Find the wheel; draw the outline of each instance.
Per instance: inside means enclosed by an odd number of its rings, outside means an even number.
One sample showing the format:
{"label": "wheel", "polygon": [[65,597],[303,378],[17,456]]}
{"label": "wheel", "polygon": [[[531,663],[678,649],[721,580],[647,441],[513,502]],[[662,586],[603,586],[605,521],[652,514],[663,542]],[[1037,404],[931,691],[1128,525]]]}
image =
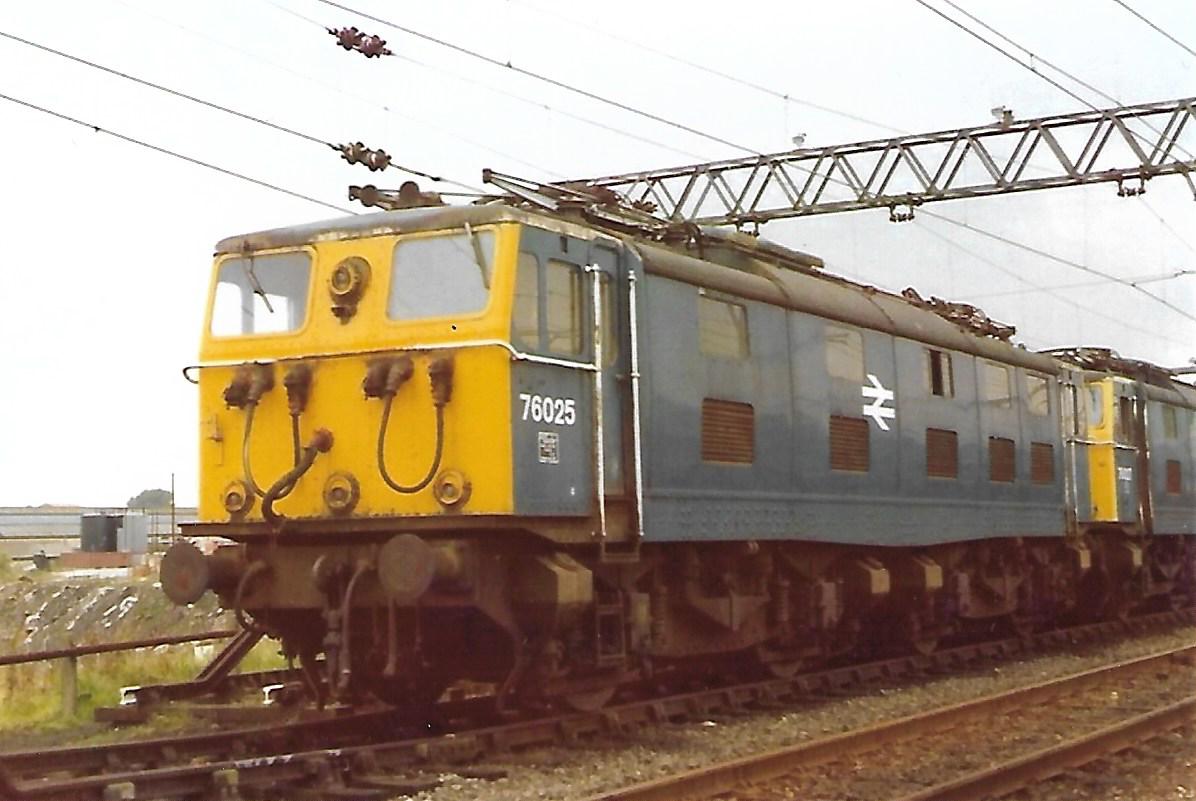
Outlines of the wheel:
{"label": "wheel", "polygon": [[903,617],[900,627],[900,637],[904,644],[912,653],[923,656],[928,656],[935,652],[938,646],[940,638],[939,633],[933,633],[924,625],[920,616],[911,612]]}
{"label": "wheel", "polygon": [[407,680],[388,680],[379,678],[367,685],[369,693],[382,702],[394,707],[401,712],[404,721],[414,724],[428,723],[436,718],[436,705],[448,686],[445,682],[428,678],[418,682]]}
{"label": "wheel", "polygon": [[604,707],[613,697],[617,689],[615,685],[591,690],[571,692],[560,697],[561,704],[567,709],[577,712],[594,712]]}
{"label": "wheel", "polygon": [[755,647],[754,654],[758,664],[768,676],[778,679],[790,679],[798,673],[804,665],[804,660],[799,656],[761,644]]}

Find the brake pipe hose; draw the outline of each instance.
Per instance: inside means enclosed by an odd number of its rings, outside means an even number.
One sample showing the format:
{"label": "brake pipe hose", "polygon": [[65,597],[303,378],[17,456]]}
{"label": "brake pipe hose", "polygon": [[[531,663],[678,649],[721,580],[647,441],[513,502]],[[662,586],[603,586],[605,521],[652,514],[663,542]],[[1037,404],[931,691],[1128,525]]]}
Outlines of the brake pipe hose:
{"label": "brake pipe hose", "polygon": [[[246,483],[252,492],[259,497],[264,497],[265,493],[256,482],[253,476],[251,461],[251,435],[257,403],[247,405],[242,447],[242,460]],[[293,450],[293,464],[297,466],[300,462],[302,455],[302,447],[300,443],[299,415],[291,414],[291,435]],[[276,498],[282,498],[287,496],[293,488],[293,484],[279,494]]]}

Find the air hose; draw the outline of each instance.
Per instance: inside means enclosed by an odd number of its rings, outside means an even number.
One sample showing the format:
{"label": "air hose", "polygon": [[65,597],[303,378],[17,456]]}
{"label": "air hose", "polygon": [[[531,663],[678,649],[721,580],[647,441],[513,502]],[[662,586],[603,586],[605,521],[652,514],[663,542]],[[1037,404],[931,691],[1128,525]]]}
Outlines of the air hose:
{"label": "air hose", "polygon": [[[251,439],[256,410],[260,397],[274,387],[273,370],[264,364],[240,369],[224,393],[225,401],[231,406],[244,407],[246,415],[242,446],[242,464],[246,483],[255,496],[262,497],[266,496],[253,477],[251,462]],[[312,369],[304,363],[297,363],[287,370],[283,380],[290,412],[293,465],[298,468],[302,457],[300,438],[300,418],[308,401],[312,380]],[[290,484],[284,485],[275,496],[275,500],[285,497],[293,490],[296,481],[292,480]]]}
{"label": "air hose", "polygon": [[256,483],[253,477],[250,452],[251,435],[257,403],[256,402],[247,404],[242,446],[242,455],[243,471],[247,485],[256,496],[260,497],[265,494]]}
{"label": "air hose", "polygon": [[389,475],[385,462],[385,443],[391,409],[394,395],[385,398],[377,446],[377,456],[380,473],[385,483],[394,491],[407,494],[415,493],[425,488],[432,481],[439,469],[442,458],[444,434],[444,407],[439,405],[435,407],[436,421],[436,444],[432,464],[424,477],[414,485],[403,485],[398,483]]}
{"label": "air hose", "polygon": [[273,504],[292,490],[297,482],[311,467],[318,455],[332,449],[333,437],[329,430],[320,428],[314,433],[310,442],[302,451],[301,457],[293,468],[281,477],[263,494],[262,511],[263,518],[277,529],[285,518],[273,510]]}
{"label": "air hose", "polygon": [[420,481],[411,485],[404,485],[397,482],[390,476],[385,463],[385,444],[393,401],[401,382],[391,382],[382,393],[384,404],[379,430],[377,445],[377,458],[380,474],[387,486],[398,493],[411,494],[421,491],[430,484],[440,469],[444,445],[444,408],[451,398],[452,390],[453,362],[447,358],[437,358],[430,362],[428,368],[436,420],[435,450],[431,466]]}

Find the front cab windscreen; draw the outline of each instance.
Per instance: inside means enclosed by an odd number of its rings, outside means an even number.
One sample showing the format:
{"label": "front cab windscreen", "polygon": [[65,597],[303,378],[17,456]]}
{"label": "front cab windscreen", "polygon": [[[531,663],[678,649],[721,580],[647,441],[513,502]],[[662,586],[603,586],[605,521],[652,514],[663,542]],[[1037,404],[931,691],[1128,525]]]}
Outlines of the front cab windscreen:
{"label": "front cab windscreen", "polygon": [[469,230],[459,233],[403,238],[395,245],[387,307],[388,318],[395,321],[470,315],[482,313],[488,304],[493,274],[495,235],[492,230],[476,231]]}
{"label": "front cab windscreen", "polygon": [[219,267],[213,302],[210,331],[213,336],[222,337],[292,332],[302,328],[306,318],[312,265],[310,253],[302,251],[226,258]]}

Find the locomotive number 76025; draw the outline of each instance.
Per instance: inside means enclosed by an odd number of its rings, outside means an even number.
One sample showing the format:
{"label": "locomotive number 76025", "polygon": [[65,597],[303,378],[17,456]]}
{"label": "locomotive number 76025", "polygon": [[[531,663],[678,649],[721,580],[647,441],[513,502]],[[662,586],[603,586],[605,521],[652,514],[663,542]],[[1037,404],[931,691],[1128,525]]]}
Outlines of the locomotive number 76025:
{"label": "locomotive number 76025", "polygon": [[553,424],[570,426],[576,424],[576,404],[573,398],[556,398],[527,393],[520,393],[519,398],[523,402],[521,419]]}

